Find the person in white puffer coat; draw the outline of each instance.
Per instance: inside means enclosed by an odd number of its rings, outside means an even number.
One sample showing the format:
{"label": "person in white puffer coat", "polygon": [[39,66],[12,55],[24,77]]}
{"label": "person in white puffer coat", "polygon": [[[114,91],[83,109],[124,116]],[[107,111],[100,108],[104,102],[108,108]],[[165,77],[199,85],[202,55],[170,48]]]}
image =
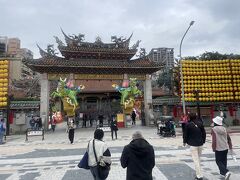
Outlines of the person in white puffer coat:
{"label": "person in white puffer coat", "polygon": [[103,180],[105,179],[101,179],[98,174],[97,163],[95,157],[93,147],[93,143],[95,146],[95,150],[97,158],[98,161],[102,160],[105,163],[109,165],[111,164],[111,154],[105,142],[103,141],[104,133],[102,129],[96,129],[94,133],[94,139],[93,139],[89,142],[88,155],[88,165],[90,166],[90,170],[94,178],[94,180]]}

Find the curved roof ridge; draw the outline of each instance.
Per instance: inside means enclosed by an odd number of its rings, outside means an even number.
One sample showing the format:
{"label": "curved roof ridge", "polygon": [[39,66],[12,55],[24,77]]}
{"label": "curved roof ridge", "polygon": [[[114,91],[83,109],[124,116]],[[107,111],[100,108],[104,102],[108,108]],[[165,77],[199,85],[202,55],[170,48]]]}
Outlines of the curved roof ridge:
{"label": "curved roof ridge", "polygon": [[[115,41],[117,42],[110,43],[106,43],[102,42],[102,43],[104,47],[117,48],[129,48],[130,41],[133,35],[133,31],[130,36],[126,39],[125,40],[121,39],[121,38],[122,37],[118,38],[115,36],[117,40]],[[62,28],[61,27],[61,31],[64,36],[65,40],[65,41],[67,45],[80,46],[80,47],[85,45],[87,46],[91,46],[89,47],[96,45],[97,45],[95,40],[95,42],[89,42],[85,41],[85,42],[77,40],[74,39],[70,37],[64,32]],[[120,42],[118,42],[119,40],[120,39]]]}

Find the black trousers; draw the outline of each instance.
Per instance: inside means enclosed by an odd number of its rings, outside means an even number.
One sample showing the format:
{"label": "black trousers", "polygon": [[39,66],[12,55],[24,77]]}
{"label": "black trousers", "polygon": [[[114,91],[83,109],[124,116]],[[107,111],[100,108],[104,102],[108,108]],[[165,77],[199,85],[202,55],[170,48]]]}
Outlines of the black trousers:
{"label": "black trousers", "polygon": [[51,125],[51,126],[53,133],[55,130],[56,125],[54,124]]}
{"label": "black trousers", "polygon": [[132,125],[135,125],[136,123],[136,119],[134,118],[132,118]]}
{"label": "black trousers", "polygon": [[182,123],[182,127],[181,125],[182,129],[182,133],[184,133],[185,129],[186,123]]}
{"label": "black trousers", "polygon": [[115,137],[117,140],[117,131],[115,130],[111,130],[111,135],[113,140],[113,132],[115,132]]}
{"label": "black trousers", "polygon": [[71,143],[73,143],[74,139],[74,129],[69,129],[68,136]]}
{"label": "black trousers", "polygon": [[87,128],[86,127],[86,120],[83,120],[82,128],[83,127]]}
{"label": "black trousers", "polygon": [[182,123],[182,127],[181,125],[182,129],[182,137],[184,140],[184,135],[186,123]]}
{"label": "black trousers", "polygon": [[216,163],[220,171],[220,174],[225,176],[225,175],[229,170],[227,168],[227,158],[228,150],[223,150],[225,151],[215,151],[215,157]]}

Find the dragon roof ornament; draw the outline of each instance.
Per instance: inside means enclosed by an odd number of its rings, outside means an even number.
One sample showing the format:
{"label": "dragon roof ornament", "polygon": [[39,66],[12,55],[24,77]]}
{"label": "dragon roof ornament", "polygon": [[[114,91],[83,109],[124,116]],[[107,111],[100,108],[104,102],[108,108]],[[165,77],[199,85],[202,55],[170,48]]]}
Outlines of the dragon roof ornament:
{"label": "dragon roof ornament", "polygon": [[132,49],[137,49],[138,48],[141,41],[142,40],[138,40],[131,48]]}
{"label": "dragon roof ornament", "polygon": [[58,47],[64,46],[64,43],[56,36],[52,36],[55,38],[56,42],[58,45]]}
{"label": "dragon roof ornament", "polygon": [[49,45],[51,44],[48,45],[46,51],[45,51],[37,44],[38,49],[39,47],[39,52],[42,57],[56,57],[57,53],[58,54],[54,48],[54,45]]}
{"label": "dragon roof ornament", "polygon": [[[111,41],[114,43],[104,43],[101,41],[97,40],[94,42],[93,43],[89,42],[84,42],[85,35],[84,34],[74,35],[68,35],[61,29],[61,30],[64,36],[67,46],[77,46],[91,48],[109,48],[113,49],[118,48],[129,49],[129,46],[130,40],[133,35],[133,33],[128,37],[130,38],[123,38],[122,36],[120,37],[115,36],[111,36]],[[63,44],[59,39],[55,37],[56,40],[59,46],[62,46]]]}

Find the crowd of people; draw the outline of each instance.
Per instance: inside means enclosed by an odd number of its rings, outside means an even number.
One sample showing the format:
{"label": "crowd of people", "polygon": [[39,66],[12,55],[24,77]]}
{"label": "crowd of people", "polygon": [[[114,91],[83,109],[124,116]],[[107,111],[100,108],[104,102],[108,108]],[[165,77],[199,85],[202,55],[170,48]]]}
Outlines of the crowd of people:
{"label": "crowd of people", "polygon": [[[132,141],[127,145],[123,149],[120,161],[122,167],[127,169],[126,180],[152,180],[152,170],[155,165],[155,160],[154,149],[144,137],[140,131],[136,131],[132,136]],[[181,123],[182,123],[183,141],[183,146],[189,145],[192,158],[194,163],[196,175],[195,180],[203,180],[203,173],[201,167],[201,157],[204,145],[206,141],[206,132],[202,121],[196,113],[189,113],[189,114],[182,116]],[[227,155],[229,152],[233,154],[231,139],[226,129],[223,125],[225,117],[220,115],[212,119],[213,123],[211,132],[212,138],[212,149],[215,155],[215,160],[219,169],[219,173],[227,180],[229,179],[231,174],[227,167]],[[103,140],[104,132],[101,128],[103,125],[103,115],[99,114],[98,118],[99,122],[99,126],[96,127],[94,134],[94,138],[89,142],[87,150],[88,152],[88,165],[90,166],[90,170],[95,180],[102,180],[107,179],[100,176],[98,169],[100,160],[106,166],[111,166],[111,154],[109,149]],[[68,137],[71,144],[74,144],[74,136],[76,125],[75,117],[68,117],[67,128]],[[112,114],[109,125],[111,130],[111,137],[117,139],[118,125],[116,115]],[[42,122],[40,117],[37,118],[31,117],[29,123],[32,129],[37,130],[42,128]],[[2,144],[5,132],[6,132],[6,125],[3,118],[0,122],[0,144]],[[134,110],[131,115],[133,120],[133,124],[135,124],[134,120],[136,115]],[[53,119],[53,125],[55,123]],[[55,130],[55,126],[53,130]]]}
{"label": "crowd of people", "polygon": [[[203,175],[201,167],[201,156],[206,139],[206,134],[203,122],[195,113],[190,113],[187,118],[188,119],[184,121],[183,136],[183,143],[184,147],[187,143],[190,147],[190,149],[192,157],[195,167],[196,175],[195,180],[203,180]],[[223,125],[223,117],[218,116],[214,118],[213,119],[213,127],[211,131],[212,139],[212,149],[215,154],[215,160],[217,165],[219,169],[220,174],[227,180],[229,179],[231,174],[227,168],[227,156],[229,148],[230,150],[233,155],[232,144],[231,139],[226,129]]]}
{"label": "crowd of people", "polygon": [[[71,144],[74,144],[74,134],[76,127],[77,129],[76,121],[74,117],[68,117],[67,122],[67,127],[66,132],[68,133],[68,137]],[[116,115],[113,114],[110,120],[109,125],[111,132],[111,136],[113,141],[114,140],[114,136],[115,134],[115,139],[117,139],[117,134],[118,128],[117,119]],[[103,127],[103,115],[101,114],[99,115],[100,119],[99,117],[99,122],[97,128],[99,128]],[[83,116],[84,118],[84,115]],[[83,122],[84,124],[84,121]]]}
{"label": "crowd of people", "polygon": [[38,130],[42,128],[42,121],[41,117],[34,117],[32,116],[29,122],[30,128],[34,130]]}
{"label": "crowd of people", "polygon": [[[152,170],[155,165],[155,158],[153,146],[148,143],[144,138],[140,131],[136,131],[132,136],[132,140],[129,144],[124,147],[120,160],[121,165],[123,168],[127,168],[126,180],[152,180]],[[103,141],[104,133],[102,129],[96,129],[94,133],[94,138],[89,141],[87,149],[88,155],[88,165],[94,180],[105,180],[107,177],[110,170],[111,162],[111,153],[105,142]],[[105,170],[102,170],[105,165]]]}
{"label": "crowd of people", "polygon": [[[120,161],[122,167],[127,169],[126,180],[152,180],[152,170],[155,165],[155,158],[154,149],[152,145],[145,139],[140,131],[136,131],[132,136],[132,141],[127,145],[123,149]],[[206,132],[202,120],[198,117],[196,113],[189,113],[184,121],[183,134],[183,146],[189,145],[192,157],[195,167],[196,176],[193,180],[203,180],[203,173],[201,167],[201,157],[204,145],[206,141]],[[219,169],[219,173],[226,179],[224,180],[229,180],[231,174],[227,167],[227,156],[229,149],[232,154],[232,144],[231,139],[226,129],[223,125],[223,117],[218,116],[213,119],[213,126],[211,131],[212,139],[212,149],[215,154],[215,160],[217,165]],[[90,170],[95,180],[103,180],[107,179],[101,175],[101,170],[99,170],[99,162],[103,161],[106,167],[111,165],[111,153],[105,142],[103,141],[104,133],[102,129],[96,129],[94,133],[94,138],[89,142],[87,150],[88,154],[88,165],[90,166]],[[116,128],[116,121],[113,117],[111,124],[111,129]],[[112,140],[113,138],[113,131],[112,132]],[[117,139],[117,133],[116,136]]]}

